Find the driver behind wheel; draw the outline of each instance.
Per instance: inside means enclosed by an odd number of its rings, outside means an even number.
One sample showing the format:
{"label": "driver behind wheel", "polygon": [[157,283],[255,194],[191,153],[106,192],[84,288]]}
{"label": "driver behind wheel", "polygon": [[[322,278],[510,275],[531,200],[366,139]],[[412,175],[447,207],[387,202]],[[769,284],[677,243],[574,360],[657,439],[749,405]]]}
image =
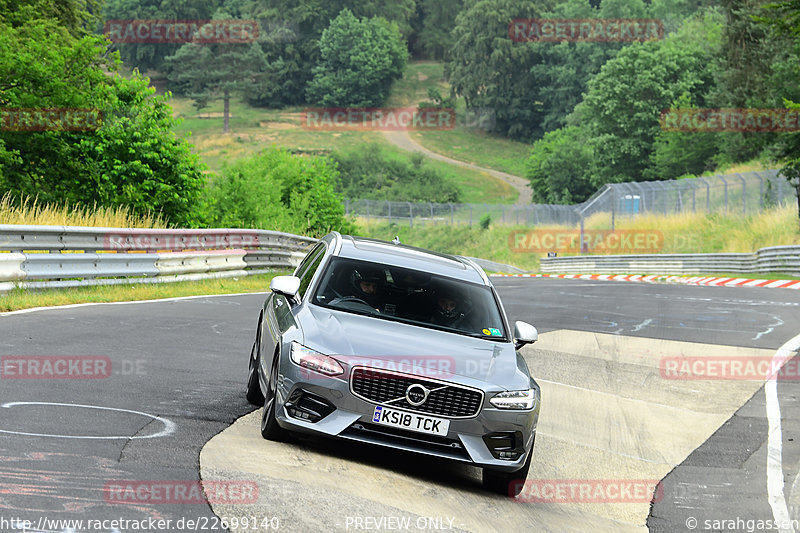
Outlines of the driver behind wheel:
{"label": "driver behind wheel", "polygon": [[385,278],[379,270],[368,268],[359,267],[353,271],[352,280],[353,296],[366,302],[372,307],[379,311],[381,311],[385,303],[384,298],[384,284]]}
{"label": "driver behind wheel", "polygon": [[465,316],[466,307],[464,295],[460,294],[458,290],[454,287],[444,285],[436,289],[434,311],[430,321],[431,323],[450,327],[456,327],[460,325]]}

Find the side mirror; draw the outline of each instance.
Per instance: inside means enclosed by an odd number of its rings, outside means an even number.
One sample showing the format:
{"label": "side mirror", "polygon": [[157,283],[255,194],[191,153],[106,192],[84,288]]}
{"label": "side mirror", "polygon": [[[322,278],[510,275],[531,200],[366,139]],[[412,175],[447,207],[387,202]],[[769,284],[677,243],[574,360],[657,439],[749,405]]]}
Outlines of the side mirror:
{"label": "side mirror", "polygon": [[296,297],[300,286],[300,278],[293,276],[278,276],[273,278],[270,284],[270,290],[275,293],[283,295],[291,301]]}
{"label": "side mirror", "polygon": [[517,321],[514,328],[515,348],[519,349],[524,346],[536,342],[538,339],[538,330],[532,325],[521,321]]}

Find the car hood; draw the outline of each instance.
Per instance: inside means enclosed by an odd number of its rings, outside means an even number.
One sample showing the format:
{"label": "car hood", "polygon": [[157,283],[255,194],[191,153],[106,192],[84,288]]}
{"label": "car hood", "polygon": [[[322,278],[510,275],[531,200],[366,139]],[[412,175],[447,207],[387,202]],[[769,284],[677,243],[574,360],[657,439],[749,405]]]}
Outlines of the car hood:
{"label": "car hood", "polygon": [[466,379],[457,379],[466,383],[472,381],[493,384],[502,389],[517,390],[529,388],[530,379],[527,368],[511,342],[493,341],[340,311],[310,305],[304,307],[296,317],[303,334],[304,344],[313,349],[336,358],[350,367],[360,364],[417,374],[436,379],[451,380],[458,376]]}

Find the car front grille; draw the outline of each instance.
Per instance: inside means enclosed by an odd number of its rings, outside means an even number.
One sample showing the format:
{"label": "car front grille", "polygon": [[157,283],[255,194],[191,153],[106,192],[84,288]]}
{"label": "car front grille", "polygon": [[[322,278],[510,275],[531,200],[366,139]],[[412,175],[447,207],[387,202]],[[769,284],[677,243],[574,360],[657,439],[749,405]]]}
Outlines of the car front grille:
{"label": "car front grille", "polygon": [[[363,367],[354,367],[351,374],[351,391],[358,397],[370,402],[409,411],[434,415],[450,418],[471,418],[479,414],[483,401],[483,391],[447,382],[418,377],[411,375]],[[414,384],[423,386],[430,391],[425,402],[418,406],[411,405],[406,399],[406,390]]]}

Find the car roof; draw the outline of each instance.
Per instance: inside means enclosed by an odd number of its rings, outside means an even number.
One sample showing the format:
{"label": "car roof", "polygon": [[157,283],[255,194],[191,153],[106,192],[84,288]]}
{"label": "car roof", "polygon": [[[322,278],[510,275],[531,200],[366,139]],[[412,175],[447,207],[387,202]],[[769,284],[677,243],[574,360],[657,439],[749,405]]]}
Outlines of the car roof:
{"label": "car roof", "polygon": [[406,245],[374,239],[334,233],[334,255],[341,257],[362,260],[392,266],[403,267],[480,284],[485,285],[491,285],[482,269],[472,261],[463,257],[441,253]]}

